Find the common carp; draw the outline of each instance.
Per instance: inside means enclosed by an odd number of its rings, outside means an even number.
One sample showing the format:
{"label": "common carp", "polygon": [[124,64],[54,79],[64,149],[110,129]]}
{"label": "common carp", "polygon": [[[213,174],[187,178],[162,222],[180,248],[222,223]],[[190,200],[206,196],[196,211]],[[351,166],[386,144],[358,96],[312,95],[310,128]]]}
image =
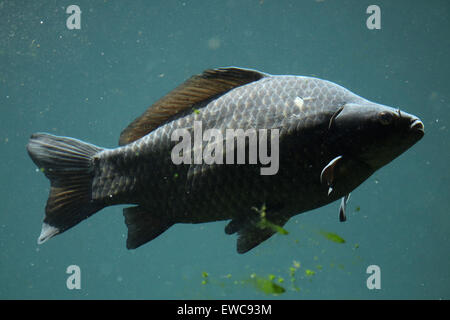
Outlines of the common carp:
{"label": "common carp", "polygon": [[[128,229],[127,248],[134,249],[152,240],[176,223],[201,223],[224,220],[231,220],[224,229],[227,234],[238,233],[237,252],[245,253],[270,237],[284,226],[291,217],[341,199],[339,219],[345,221],[345,206],[349,194],[376,171],[400,155],[424,136],[424,124],[415,116],[398,109],[371,102],[332,82],[312,77],[268,74],[253,70],[232,67],[207,70],[190,78],[151,106],[121,133],[118,148],[106,149],[74,139],[42,133],[32,134],[27,147],[30,157],[50,181],[51,185],[38,244],[64,232],[103,208],[120,204],[131,204],[123,212]],[[198,128],[204,130],[216,130],[214,136],[196,138]],[[179,129],[192,136],[180,149]],[[212,148],[213,162],[195,158],[204,155]],[[240,150],[238,140],[243,137],[245,155],[229,153]],[[269,152],[272,157],[271,172],[264,174],[262,169],[267,169]],[[258,150],[259,159],[252,157],[251,150]],[[237,130],[240,134],[228,135],[226,130]],[[174,161],[174,156],[181,156],[184,161]],[[265,159],[262,152],[267,144]]]}

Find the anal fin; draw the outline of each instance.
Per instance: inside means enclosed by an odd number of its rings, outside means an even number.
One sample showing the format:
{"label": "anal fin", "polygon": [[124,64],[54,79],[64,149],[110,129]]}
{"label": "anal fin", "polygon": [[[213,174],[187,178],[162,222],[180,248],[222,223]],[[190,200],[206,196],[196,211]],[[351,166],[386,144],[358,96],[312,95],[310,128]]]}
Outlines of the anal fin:
{"label": "anal fin", "polygon": [[125,222],[128,228],[127,249],[134,249],[152,240],[157,237],[174,224],[161,216],[150,213],[144,208],[140,206],[124,208],[123,213],[125,218]]}

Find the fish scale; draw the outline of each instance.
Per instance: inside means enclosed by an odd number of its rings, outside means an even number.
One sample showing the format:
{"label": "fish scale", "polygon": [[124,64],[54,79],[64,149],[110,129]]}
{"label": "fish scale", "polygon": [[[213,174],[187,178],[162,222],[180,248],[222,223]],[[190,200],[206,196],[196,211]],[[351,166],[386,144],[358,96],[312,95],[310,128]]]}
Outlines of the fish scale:
{"label": "fish scale", "polygon": [[[371,102],[334,83],[316,78],[300,76],[274,76],[253,70],[234,68],[221,68],[206,71],[191,78],[159,100],[122,132],[119,147],[114,149],[102,149],[74,139],[57,137],[47,134],[34,134],[28,145],[28,152],[38,166],[43,167],[52,184],[42,231],[38,241],[42,242],[65,231],[104,207],[117,204],[135,205],[124,209],[125,222],[128,228],[127,248],[135,248],[155,238],[175,223],[199,223],[223,220],[232,220],[224,231],[238,234],[237,249],[239,253],[247,252],[274,234],[293,216],[343,198],[339,215],[341,221],[345,221],[345,206],[349,193],[376,171],[413,145],[423,136],[423,124],[416,117],[389,107]],[[226,150],[228,129],[256,130],[258,144],[262,134],[278,131],[279,135],[270,155],[270,166],[277,160],[276,172],[268,175],[261,174],[262,163],[248,164],[188,163],[177,165],[172,162],[171,151],[180,142],[170,140],[175,130],[182,129],[194,140],[195,122],[201,122],[203,133],[208,129],[217,129],[223,139],[214,142],[200,141],[201,151],[223,144],[225,162],[226,152],[234,152],[238,149]],[[192,156],[197,150],[192,140],[189,149]],[[71,185],[72,174],[77,176],[77,186]],[[245,148],[248,155],[250,148],[248,140]]]}

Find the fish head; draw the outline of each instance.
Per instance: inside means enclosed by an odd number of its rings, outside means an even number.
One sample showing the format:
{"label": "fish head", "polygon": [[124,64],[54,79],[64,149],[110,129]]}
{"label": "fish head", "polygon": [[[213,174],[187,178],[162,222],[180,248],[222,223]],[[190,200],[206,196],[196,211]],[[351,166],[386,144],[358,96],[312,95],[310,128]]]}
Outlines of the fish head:
{"label": "fish head", "polygon": [[372,170],[376,170],[390,162],[408,149],[420,140],[424,135],[424,126],[422,122],[418,117],[394,108],[374,103],[365,100],[352,103],[348,103],[344,105],[342,109],[333,120],[336,132],[339,137],[339,143],[343,144],[343,152],[355,159],[359,160],[369,166]]}

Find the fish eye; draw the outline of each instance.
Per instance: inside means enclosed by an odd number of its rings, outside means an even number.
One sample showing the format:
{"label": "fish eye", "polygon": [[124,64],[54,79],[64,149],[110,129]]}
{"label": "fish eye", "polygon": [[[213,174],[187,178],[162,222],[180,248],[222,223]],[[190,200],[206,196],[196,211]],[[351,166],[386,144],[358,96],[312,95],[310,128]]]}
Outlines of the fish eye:
{"label": "fish eye", "polygon": [[390,112],[386,112],[384,111],[379,113],[379,119],[378,117],[379,122],[383,125],[388,125],[393,121],[394,115]]}

